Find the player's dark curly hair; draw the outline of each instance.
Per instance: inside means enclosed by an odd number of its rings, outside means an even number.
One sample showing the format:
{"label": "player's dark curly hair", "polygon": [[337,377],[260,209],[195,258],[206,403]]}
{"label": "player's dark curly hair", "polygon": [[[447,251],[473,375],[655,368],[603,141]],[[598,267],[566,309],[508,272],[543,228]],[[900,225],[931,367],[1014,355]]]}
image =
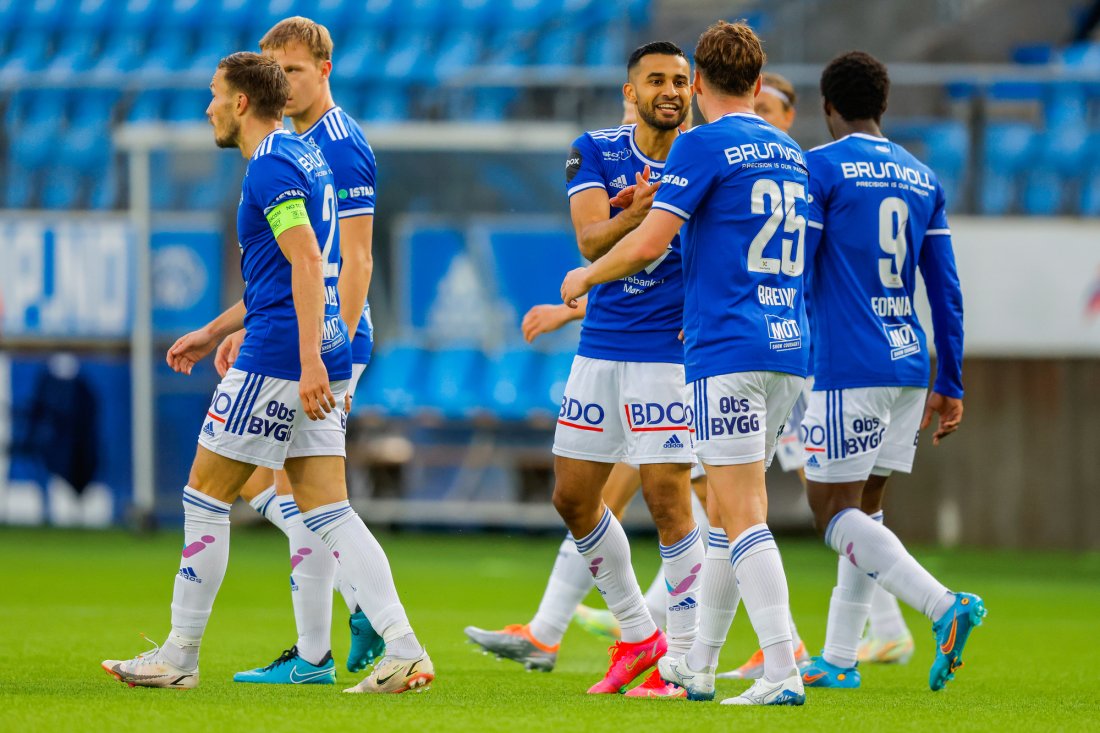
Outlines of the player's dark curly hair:
{"label": "player's dark curly hair", "polygon": [[886,109],[890,86],[889,77],[885,65],[869,54],[859,51],[852,51],[836,57],[823,70],[820,81],[820,87],[823,98],[835,108],[844,119],[848,121],[870,119],[879,122]]}
{"label": "player's dark curly hair", "polygon": [[637,66],[641,59],[646,56],[655,54],[662,55],[680,56],[686,58],[685,53],[676,44],[666,41],[655,41],[640,46],[633,51],[628,59],[627,68],[628,74]]}

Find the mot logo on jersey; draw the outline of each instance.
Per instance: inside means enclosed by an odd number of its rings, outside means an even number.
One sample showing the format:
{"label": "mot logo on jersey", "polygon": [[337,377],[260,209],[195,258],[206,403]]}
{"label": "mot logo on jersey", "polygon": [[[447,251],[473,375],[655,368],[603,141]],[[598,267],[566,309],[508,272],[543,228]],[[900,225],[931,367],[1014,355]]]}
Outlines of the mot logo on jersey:
{"label": "mot logo on jersey", "polygon": [[602,405],[594,403],[583,403],[566,395],[562,400],[559,414],[558,423],[567,427],[596,432],[603,432],[605,428],[601,427],[606,415]]}
{"label": "mot logo on jersey", "polygon": [[801,332],[798,321],[766,313],[765,317],[771,350],[788,350],[801,348]]}
{"label": "mot logo on jersey", "polygon": [[623,406],[630,432],[641,432],[674,431],[684,429],[694,432],[689,426],[694,420],[694,413],[690,405],[686,405],[681,402],[674,402],[666,404],[651,402],[646,403],[629,403]]}
{"label": "mot logo on jersey", "polygon": [[883,324],[884,331],[891,350],[891,360],[897,360],[920,352],[920,343],[915,332],[910,324]]}

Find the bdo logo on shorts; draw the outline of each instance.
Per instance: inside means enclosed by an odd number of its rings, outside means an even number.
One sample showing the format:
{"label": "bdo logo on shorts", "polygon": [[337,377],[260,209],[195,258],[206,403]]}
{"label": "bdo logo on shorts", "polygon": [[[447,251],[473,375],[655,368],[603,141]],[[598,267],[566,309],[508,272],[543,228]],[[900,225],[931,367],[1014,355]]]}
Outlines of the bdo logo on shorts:
{"label": "bdo logo on shorts", "polygon": [[606,415],[602,406],[595,403],[583,403],[567,395],[563,396],[559,413],[558,423],[567,427],[596,432],[603,432],[605,428],[601,427]]}
{"label": "bdo logo on shorts", "polygon": [[644,403],[629,403],[624,406],[627,423],[631,432],[669,431],[680,430],[687,428],[691,433],[695,430],[689,426],[694,422],[694,412],[690,405],[686,405],[682,402],[677,401],[666,404],[652,402]]}

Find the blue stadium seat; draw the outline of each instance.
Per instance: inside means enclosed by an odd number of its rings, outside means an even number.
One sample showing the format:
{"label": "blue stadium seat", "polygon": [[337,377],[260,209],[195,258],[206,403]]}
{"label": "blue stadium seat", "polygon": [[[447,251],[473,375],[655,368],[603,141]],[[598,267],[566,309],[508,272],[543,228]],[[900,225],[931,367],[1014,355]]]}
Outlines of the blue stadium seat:
{"label": "blue stadium seat", "polygon": [[144,42],[144,34],[126,30],[118,30],[109,34],[105,39],[102,46],[102,50],[91,70],[104,75],[120,75],[128,73],[137,68],[143,62]]}
{"label": "blue stadium seat", "polygon": [[116,208],[120,202],[119,179],[117,167],[113,162],[109,162],[106,167],[90,175],[84,176],[83,184],[89,191],[89,207],[96,210],[107,210]]}
{"label": "blue stadium seat", "polygon": [[584,55],[585,63],[594,66],[615,66],[624,65],[628,54],[627,29],[616,23],[612,23],[601,29],[586,35],[587,45]]}
{"label": "blue stadium seat", "polygon": [[445,20],[445,8],[451,5],[451,0],[404,0],[395,6],[395,10],[389,19],[390,24],[395,27],[407,30],[415,29],[425,36],[431,34],[442,28]]}
{"label": "blue stadium seat", "polygon": [[480,408],[483,389],[479,383],[485,375],[484,362],[486,358],[480,349],[473,347],[455,347],[435,351],[431,355],[425,381],[425,388],[417,412],[429,415],[439,415],[450,420],[458,420],[470,418]]}
{"label": "blue stadium seat", "polygon": [[1025,123],[1002,122],[988,124],[985,130],[985,148],[983,154],[983,184],[979,193],[981,212],[988,215],[1003,215],[1009,213],[1013,208],[1018,180],[1035,146],[1036,132],[1032,126]]}
{"label": "blue stadium seat", "polygon": [[393,122],[405,119],[409,116],[409,97],[406,91],[400,88],[386,89],[383,94],[376,91],[368,91],[361,98],[353,97],[356,101],[348,109],[359,122]]}
{"label": "blue stadium seat", "polygon": [[44,170],[44,174],[41,203],[43,208],[55,210],[65,210],[81,208],[81,186],[82,178],[77,172],[67,166],[63,167],[49,167]]}
{"label": "blue stadium seat", "polygon": [[1066,47],[1059,54],[1061,62],[1067,66],[1083,68],[1100,68],[1100,43],[1092,42],[1083,42]]}
{"label": "blue stadium seat", "polygon": [[944,188],[949,207],[953,208],[959,204],[959,193],[969,153],[969,132],[964,124],[956,121],[910,119],[888,125],[888,134],[891,139],[908,148],[935,172]]}
{"label": "blue stadium seat", "polygon": [[[225,49],[235,46],[223,46],[214,54],[206,54],[200,49],[192,55],[187,36],[171,26],[159,28],[150,35],[141,63],[141,70],[147,72],[155,72],[178,73],[194,66],[198,59],[205,58],[210,61],[202,66],[212,74],[216,63],[226,53]],[[222,34],[211,33],[217,37]],[[215,54],[218,58],[211,58]]]}
{"label": "blue stadium seat", "polygon": [[533,400],[533,413],[544,417],[556,416],[561,404],[565,388],[575,355],[575,349],[551,354],[542,361],[543,368],[537,379]]}
{"label": "blue stadium seat", "polygon": [[21,168],[13,163],[8,166],[4,183],[5,189],[4,203],[8,208],[19,209],[33,208],[34,204],[34,196],[38,188],[36,182],[37,174],[32,170]]}
{"label": "blue stadium seat", "polygon": [[515,29],[536,30],[560,15],[563,4],[562,0],[506,0],[501,6],[501,25]]}
{"label": "blue stadium seat", "polygon": [[1061,176],[1050,166],[1043,165],[1033,168],[1028,174],[1023,199],[1023,207],[1024,213],[1034,216],[1052,216],[1062,213],[1064,182]]}
{"label": "blue stadium seat", "polygon": [[138,92],[132,101],[126,117],[127,121],[134,123],[159,121],[163,118],[169,92],[162,90],[151,89]]}
{"label": "blue stadium seat", "polygon": [[535,30],[511,27],[502,27],[492,38],[487,47],[488,57],[485,64],[505,67],[524,66],[529,63],[535,34]]}
{"label": "blue stadium seat", "polygon": [[[202,32],[198,37],[198,43],[193,53],[188,53],[186,43],[182,43],[184,55],[180,60],[164,64],[169,70],[180,71],[184,68],[213,75],[218,62],[229,53],[228,49],[239,50],[246,48],[255,49],[258,39],[242,42],[242,34],[235,29],[225,27]],[[149,54],[154,53],[154,45],[150,43]],[[172,47],[170,56],[175,56],[177,49]]]}
{"label": "blue stadium seat", "polygon": [[434,75],[436,79],[442,80],[461,74],[467,67],[477,63],[481,52],[481,34],[474,30],[462,29],[448,33],[441,39],[441,43],[434,56]]}
{"label": "blue stadium seat", "polygon": [[58,40],[45,71],[52,76],[63,79],[68,78],[71,74],[87,71],[94,63],[94,54],[98,43],[96,34],[92,32],[72,31],[65,34]]}
{"label": "blue stadium seat", "polygon": [[116,15],[115,22],[117,27],[124,30],[129,30],[144,33],[150,32],[162,14],[163,6],[159,3],[148,0],[122,0],[122,10]]}
{"label": "blue stadium seat", "polygon": [[1094,167],[1085,177],[1082,183],[1080,200],[1079,205],[1079,212],[1082,216],[1095,217],[1100,217],[1100,168]]}
{"label": "blue stadium seat", "polygon": [[400,82],[425,83],[433,81],[434,65],[430,56],[430,40],[422,29],[409,29],[398,34],[386,50],[382,73],[384,78]]}
{"label": "blue stadium seat", "polygon": [[362,84],[363,80],[377,78],[379,74],[378,68],[384,45],[383,36],[378,30],[363,26],[354,26],[349,30],[343,47],[336,50],[332,75],[334,80]]}
{"label": "blue stadium seat", "polygon": [[359,23],[371,28],[385,31],[391,29],[402,13],[400,3],[396,0],[366,0],[357,4],[357,14]]}
{"label": "blue stadium seat", "polygon": [[535,63],[542,65],[569,65],[576,64],[578,60],[581,37],[572,27],[562,26],[543,33],[538,39],[534,56]]}
{"label": "blue stadium seat", "polygon": [[518,421],[526,419],[533,413],[540,398],[537,380],[542,370],[542,354],[525,345],[494,353],[489,357],[484,384],[484,392],[481,398],[481,409],[505,421]]}
{"label": "blue stadium seat", "polygon": [[31,30],[53,32],[59,30],[67,25],[69,17],[73,10],[70,0],[37,0],[27,3],[30,7],[26,8],[23,18],[23,27]]}
{"label": "blue stadium seat", "polygon": [[427,361],[427,353],[421,348],[408,344],[387,344],[376,351],[372,358],[371,367],[365,371],[354,402],[354,409],[394,417],[408,416],[417,405],[421,403],[420,394],[424,384]]}
{"label": "blue stadium seat", "polygon": [[0,78],[17,80],[25,73],[40,71],[46,65],[50,44],[50,37],[47,32],[39,30],[27,30],[18,34],[8,51],[7,56],[0,70]]}
{"label": "blue stadium seat", "polygon": [[465,253],[466,249],[462,232],[456,228],[444,225],[413,225],[398,235],[394,268],[395,290],[398,294],[397,317],[402,329],[411,333],[423,332],[429,326],[429,316],[437,293],[455,258]]}
{"label": "blue stadium seat", "polygon": [[60,140],[57,149],[61,160],[77,174],[90,174],[106,166],[109,161],[111,153],[110,138],[110,128],[106,120],[91,120],[71,124]]}
{"label": "blue stadium seat", "polygon": [[116,18],[123,11],[124,3],[119,0],[80,0],[74,12],[67,14],[65,25],[70,28],[97,33],[101,33],[113,27]]}
{"label": "blue stadium seat", "polygon": [[169,96],[164,120],[171,122],[201,122],[205,120],[205,111],[209,104],[211,98],[209,90],[178,90]]}
{"label": "blue stadium seat", "polygon": [[494,28],[500,23],[507,0],[458,0],[447,4],[444,9],[444,16],[447,27],[468,31],[473,30],[484,33],[486,29]]}

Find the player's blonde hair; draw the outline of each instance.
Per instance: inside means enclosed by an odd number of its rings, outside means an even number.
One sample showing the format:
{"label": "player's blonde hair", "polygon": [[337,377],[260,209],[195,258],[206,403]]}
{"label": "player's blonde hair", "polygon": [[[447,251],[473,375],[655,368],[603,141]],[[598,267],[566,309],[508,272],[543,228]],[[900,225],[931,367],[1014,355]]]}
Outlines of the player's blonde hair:
{"label": "player's blonde hair", "polygon": [[294,16],[282,20],[270,29],[261,39],[259,44],[262,51],[282,49],[292,43],[299,43],[308,48],[314,59],[320,62],[331,61],[334,47],[330,32],[325,26],[302,16]]}
{"label": "player's blonde hair", "polygon": [[742,96],[752,91],[766,59],[760,40],[753,30],[744,22],[730,23],[726,21],[719,21],[707,29],[700,37],[694,53],[696,68],[705,80],[719,92],[732,96]]}

